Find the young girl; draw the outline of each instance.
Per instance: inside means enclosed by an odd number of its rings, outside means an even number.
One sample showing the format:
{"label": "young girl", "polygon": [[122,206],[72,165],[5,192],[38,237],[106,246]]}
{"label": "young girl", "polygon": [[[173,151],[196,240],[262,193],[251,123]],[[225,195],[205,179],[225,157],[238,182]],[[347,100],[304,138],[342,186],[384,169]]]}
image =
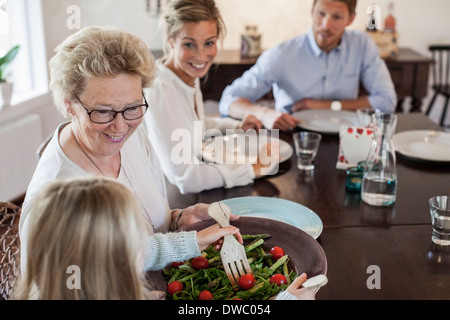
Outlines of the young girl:
{"label": "young girl", "polygon": [[[246,185],[253,182],[254,178],[260,175],[261,166],[260,162],[255,163],[212,165],[196,161],[201,159],[201,153],[193,147],[202,143],[203,136],[206,130],[215,129],[219,130],[223,133],[227,129],[261,129],[261,122],[249,114],[242,122],[229,118],[209,117],[205,116],[203,100],[200,85],[200,78],[204,77],[212,65],[217,53],[217,43],[224,37],[225,28],[221,15],[213,0],[171,0],[163,17],[166,28],[167,45],[170,49],[167,55],[157,63],[159,71],[153,86],[146,91],[146,97],[150,106],[147,114],[144,118],[150,139],[157,153],[164,172],[170,182],[178,187],[181,193],[194,193],[209,189],[220,187],[228,188]],[[187,142],[191,157],[188,164],[184,161],[174,161],[173,155],[180,142],[174,141],[173,134],[181,131]],[[274,166],[265,170],[269,173],[278,163],[278,158],[270,163]],[[202,129],[196,130],[201,123]]]}
{"label": "young girl", "polygon": [[234,234],[238,232],[236,227],[222,228],[215,225],[195,233],[197,244],[182,243],[184,238],[179,238],[180,243],[175,245],[167,239],[180,234],[156,234],[150,237],[140,212],[140,207],[133,193],[121,183],[109,178],[92,176],[68,180],[56,180],[46,185],[37,196],[31,217],[26,266],[15,292],[16,299],[42,299],[46,300],[59,299],[156,299],[161,297],[161,292],[151,291],[144,277],[144,248],[151,248],[149,255],[163,266],[175,261],[180,261],[200,255],[201,251],[227,234]]}

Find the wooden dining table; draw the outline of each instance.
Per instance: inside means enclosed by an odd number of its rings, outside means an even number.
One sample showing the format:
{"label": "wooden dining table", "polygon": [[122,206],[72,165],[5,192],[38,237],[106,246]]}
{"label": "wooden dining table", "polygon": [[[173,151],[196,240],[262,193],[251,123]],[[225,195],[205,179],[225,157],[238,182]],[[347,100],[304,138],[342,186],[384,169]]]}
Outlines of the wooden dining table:
{"label": "wooden dining table", "polygon": [[[295,154],[280,165],[279,172],[275,175],[257,179],[250,185],[228,189],[220,188],[205,191],[195,194],[182,195],[174,185],[168,185],[169,202],[172,208],[185,207],[199,202],[208,203],[236,197],[253,196],[274,197],[289,200],[300,204],[314,211],[322,219],[323,229],[317,240],[326,254],[328,267],[327,274],[329,281],[316,295],[317,300],[356,300],[387,299],[391,300],[432,299],[450,299],[450,247],[444,247],[433,244],[431,238],[432,230],[428,202],[429,198],[436,195],[450,195],[450,163],[421,161],[397,154],[398,185],[396,203],[387,207],[376,207],[365,204],[361,199],[360,194],[347,192],[345,188],[346,171],[336,168],[339,146],[339,136],[335,134],[324,134],[315,161],[315,170],[311,173],[302,172],[297,167],[297,158]],[[397,132],[409,130],[443,130],[422,113],[398,113]],[[292,132],[280,132],[279,137],[293,146]]]}

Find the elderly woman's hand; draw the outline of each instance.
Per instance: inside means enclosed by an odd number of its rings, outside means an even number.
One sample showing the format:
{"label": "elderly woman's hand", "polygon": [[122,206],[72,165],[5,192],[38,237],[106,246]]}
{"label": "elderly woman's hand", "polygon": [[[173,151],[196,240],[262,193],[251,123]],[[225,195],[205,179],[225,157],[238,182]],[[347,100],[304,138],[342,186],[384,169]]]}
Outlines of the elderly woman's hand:
{"label": "elderly woman's hand", "polygon": [[299,300],[315,300],[315,297],[316,289],[311,289],[303,288],[302,285],[306,280],[308,276],[304,273],[303,273],[294,280],[291,284],[286,290],[288,292],[294,296]]}
{"label": "elderly woman's hand", "polygon": [[[199,221],[211,219],[208,213],[209,204],[202,203],[198,203],[198,204],[185,208],[178,221],[177,226],[178,228],[199,222]],[[230,219],[232,221],[239,219],[239,216],[231,214]]]}

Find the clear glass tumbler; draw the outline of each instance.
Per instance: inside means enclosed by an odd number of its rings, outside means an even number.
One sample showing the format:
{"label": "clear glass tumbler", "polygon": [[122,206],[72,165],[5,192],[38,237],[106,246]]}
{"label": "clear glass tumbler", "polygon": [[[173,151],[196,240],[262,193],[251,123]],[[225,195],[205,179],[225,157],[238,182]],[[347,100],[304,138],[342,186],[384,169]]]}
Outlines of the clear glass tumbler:
{"label": "clear glass tumbler", "polygon": [[429,205],[432,223],[433,232],[432,235],[432,241],[437,244],[442,246],[446,246],[450,245],[450,196],[436,196],[429,199]]}
{"label": "clear glass tumbler", "polygon": [[297,165],[300,170],[314,170],[314,165],[313,163],[317,153],[320,143],[322,136],[318,133],[306,131],[294,133],[293,138],[295,144],[295,148],[298,159],[298,165]]}

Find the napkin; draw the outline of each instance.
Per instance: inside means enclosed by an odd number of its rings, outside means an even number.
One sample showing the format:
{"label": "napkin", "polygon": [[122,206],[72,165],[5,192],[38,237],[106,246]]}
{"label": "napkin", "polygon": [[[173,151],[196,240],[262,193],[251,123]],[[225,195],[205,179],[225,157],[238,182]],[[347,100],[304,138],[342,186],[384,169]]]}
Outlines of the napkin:
{"label": "napkin", "polygon": [[338,159],[336,167],[339,169],[347,169],[348,167],[357,166],[358,162],[366,160],[373,140],[373,128],[369,127],[348,126],[342,125],[339,133],[340,139]]}

